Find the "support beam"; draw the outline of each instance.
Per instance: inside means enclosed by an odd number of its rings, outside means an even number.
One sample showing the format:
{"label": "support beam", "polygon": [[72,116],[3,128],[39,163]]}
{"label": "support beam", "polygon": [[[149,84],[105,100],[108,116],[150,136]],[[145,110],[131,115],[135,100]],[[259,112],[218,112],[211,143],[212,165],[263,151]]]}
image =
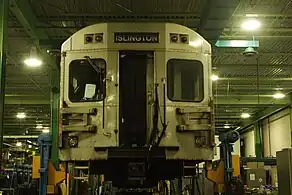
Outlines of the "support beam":
{"label": "support beam", "polygon": [[73,21],[82,19],[86,21],[95,21],[93,22],[100,21],[120,21],[139,20],[139,22],[147,21],[152,20],[170,21],[177,20],[190,20],[195,21],[200,19],[200,15],[193,13],[181,13],[183,12],[177,13],[151,13],[151,14],[143,12],[138,13],[128,12],[130,13],[125,12],[121,14],[117,14],[116,12],[94,13],[78,13],[74,12],[76,13],[65,13],[60,15],[52,16],[46,17],[48,16],[42,16],[38,18],[41,20],[60,21]]}
{"label": "support beam", "polygon": [[[59,122],[60,124],[59,117],[59,109],[60,89],[60,71],[61,70],[57,69],[53,71],[53,74],[51,84],[52,88],[51,91],[51,122],[52,142],[52,149],[51,158],[54,165],[57,171],[59,168]],[[60,58],[57,57],[56,64],[60,64]]]}
{"label": "support beam", "polygon": [[[292,29],[288,27],[272,27],[268,28],[262,28],[257,31],[259,33],[257,34],[262,34],[264,32],[292,32]],[[224,32],[242,32],[242,29],[238,27],[236,28],[224,28]],[[217,29],[215,28],[210,29],[212,28],[208,29],[209,30],[214,31]],[[256,34],[255,37],[256,39]]]}
{"label": "support beam", "polygon": [[[257,78],[254,76],[247,76],[245,77],[225,77],[219,78],[219,81],[249,81],[254,80],[255,82]],[[271,77],[269,78],[262,76],[258,78],[260,79],[258,80],[263,81],[292,81],[292,78],[290,77],[271,78]],[[292,56],[292,53],[291,54]]]}
{"label": "support beam", "polygon": [[12,135],[8,136],[5,136],[2,138],[7,139],[36,139],[40,136],[34,135],[23,135],[25,136],[19,135]]}
{"label": "support beam", "polygon": [[[228,0],[222,1],[210,0],[205,2],[207,2],[204,8],[206,9],[202,10],[201,20],[201,24],[197,27],[199,31],[204,31],[200,34],[205,38],[213,45],[217,40],[228,23],[230,19],[238,7],[241,1],[237,0]],[[217,30],[208,30],[211,28],[215,28]],[[215,20],[220,20],[220,22],[219,22]]]}
{"label": "support beam", "polygon": [[197,28],[197,32],[200,34],[203,34],[205,26],[209,18],[211,12],[214,5],[214,2],[217,0],[205,0],[204,7],[201,13],[200,22]]}
{"label": "support beam", "polygon": [[48,105],[50,104],[50,100],[42,99],[33,99],[29,100],[29,99],[26,100],[18,98],[19,99],[9,98],[5,98],[5,104],[12,105],[36,105],[34,104],[39,105]]}
{"label": "support beam", "polygon": [[259,105],[257,104],[264,105],[285,105],[290,101],[287,99],[282,99],[276,100],[271,97],[262,97],[260,98],[260,102],[258,102],[258,100],[257,96],[251,97],[244,96],[230,97],[226,98],[226,96],[222,96],[224,97],[217,97],[215,100],[215,104],[218,105]]}
{"label": "support beam", "polygon": [[6,52],[7,48],[8,28],[8,18],[9,0],[1,0],[0,3],[0,162],[2,165],[2,155],[3,145],[4,125],[4,113],[5,85],[6,64]]}
{"label": "support beam", "polygon": [[265,109],[259,110],[255,115],[255,116],[247,120],[245,120],[239,121],[240,126],[243,127],[238,131],[241,132],[241,133],[245,131],[251,126],[257,123],[257,122],[266,118],[281,111],[282,111],[291,107],[291,104],[287,104],[287,105],[279,107],[280,108],[270,107],[269,107]]}
{"label": "support beam", "polygon": [[10,0],[11,2],[10,9],[20,23],[24,28],[27,34],[32,38],[36,40],[43,39],[49,39],[48,35],[47,35],[43,29],[40,29],[36,28],[36,25],[38,21],[36,15],[35,17],[34,12],[32,9],[30,5],[30,1],[28,0]]}
{"label": "support beam", "polygon": [[[245,67],[252,68],[252,67],[256,68],[257,66],[257,64],[245,64],[241,63],[243,64],[213,64],[213,67],[220,68],[220,70],[225,69],[230,70],[230,68],[240,68]],[[292,64],[259,64],[259,67],[262,68],[291,68],[292,70]],[[292,36],[291,37],[292,39]]]}
{"label": "support beam", "polygon": [[[254,39],[277,39],[277,40],[279,39],[286,40],[286,39],[290,40],[292,37],[292,36],[286,35],[278,35],[274,36],[270,35],[259,35],[254,37],[256,38]],[[250,35],[222,35],[221,34],[220,39],[250,39]],[[274,40],[272,40],[274,41],[276,40]]]}
{"label": "support beam", "polygon": [[[260,56],[291,56],[292,54],[292,52],[261,52],[257,55]],[[216,52],[212,54],[214,57],[219,56],[240,56],[245,57],[241,54],[243,53],[237,52]]]}
{"label": "support beam", "polygon": [[259,122],[256,122],[254,126],[255,126],[255,153],[257,158],[262,158],[263,156],[263,136],[261,122],[257,121]]}

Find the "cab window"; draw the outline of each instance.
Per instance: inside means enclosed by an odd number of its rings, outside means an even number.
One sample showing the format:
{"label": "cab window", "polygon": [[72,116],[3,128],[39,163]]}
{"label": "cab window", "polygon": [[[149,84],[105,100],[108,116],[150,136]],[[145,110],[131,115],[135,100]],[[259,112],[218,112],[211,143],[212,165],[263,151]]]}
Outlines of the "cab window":
{"label": "cab window", "polygon": [[196,102],[201,102],[204,97],[203,81],[204,83],[203,70],[203,65],[200,61],[196,60],[172,59],[167,62],[167,93],[168,97],[171,101]]}
{"label": "cab window", "polygon": [[72,61],[69,65],[69,100],[72,102],[87,102],[100,101],[104,99],[105,95],[105,82],[104,82],[106,74],[106,63],[104,59],[83,59],[81,60],[76,60]]}

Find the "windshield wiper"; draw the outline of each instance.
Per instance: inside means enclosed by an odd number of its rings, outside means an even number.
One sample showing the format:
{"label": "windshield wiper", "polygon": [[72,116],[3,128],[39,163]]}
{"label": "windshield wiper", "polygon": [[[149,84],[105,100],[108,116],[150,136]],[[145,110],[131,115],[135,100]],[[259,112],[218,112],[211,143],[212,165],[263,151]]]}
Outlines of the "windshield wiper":
{"label": "windshield wiper", "polygon": [[100,71],[101,67],[99,70],[98,68],[93,62],[89,56],[85,56],[83,57],[87,59],[89,63],[92,67],[97,73],[101,73],[101,69]]}

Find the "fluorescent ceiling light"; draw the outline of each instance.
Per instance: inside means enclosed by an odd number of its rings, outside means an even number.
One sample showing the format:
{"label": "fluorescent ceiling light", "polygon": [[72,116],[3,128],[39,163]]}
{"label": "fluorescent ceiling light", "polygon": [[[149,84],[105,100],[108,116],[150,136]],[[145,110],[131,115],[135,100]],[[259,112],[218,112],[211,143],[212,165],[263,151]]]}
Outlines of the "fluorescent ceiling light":
{"label": "fluorescent ceiling light", "polygon": [[49,133],[50,131],[51,130],[47,127],[43,128],[42,132],[45,133]]}
{"label": "fluorescent ceiling light", "polygon": [[43,128],[42,124],[38,124],[36,127],[36,129],[42,129]]}
{"label": "fluorescent ceiling light", "polygon": [[211,77],[212,81],[216,81],[220,78],[218,76],[213,74]]}
{"label": "fluorescent ceiling light", "polygon": [[23,113],[17,113],[16,117],[20,119],[22,119],[26,117],[26,114],[22,112]]}
{"label": "fluorescent ceiling light", "polygon": [[224,127],[225,129],[229,129],[231,127],[227,124],[225,124]]}
{"label": "fluorescent ceiling light", "polygon": [[258,17],[258,14],[246,14],[246,17]]}
{"label": "fluorescent ceiling light", "polygon": [[250,114],[246,113],[242,113],[241,116],[241,117],[245,119],[250,117]]}
{"label": "fluorescent ceiling light", "polygon": [[276,99],[281,99],[285,97],[285,94],[281,93],[282,92],[278,92],[272,96]]}
{"label": "fluorescent ceiling light", "polygon": [[245,30],[250,31],[256,30],[260,28],[261,24],[258,20],[254,19],[249,19],[247,20],[246,20],[242,23],[241,28]]}
{"label": "fluorescent ceiling light", "polygon": [[17,142],[16,145],[16,146],[21,147],[22,145],[22,143],[21,142]]}
{"label": "fluorescent ceiling light", "polygon": [[28,145],[28,148],[32,148],[32,145]]}
{"label": "fluorescent ceiling light", "polygon": [[25,60],[24,61],[25,65],[27,65],[29,67],[38,67],[42,65],[42,61],[40,59],[34,58],[29,58]]}

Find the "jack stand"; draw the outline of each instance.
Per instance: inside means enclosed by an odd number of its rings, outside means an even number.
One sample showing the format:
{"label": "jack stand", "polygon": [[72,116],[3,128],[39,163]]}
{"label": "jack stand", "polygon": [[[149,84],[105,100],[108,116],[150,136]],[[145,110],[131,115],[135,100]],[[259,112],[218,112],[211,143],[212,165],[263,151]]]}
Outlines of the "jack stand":
{"label": "jack stand", "polygon": [[40,176],[39,191],[39,195],[46,195],[47,193],[48,174],[48,165],[50,153],[50,148],[52,144],[52,142],[50,134],[41,134],[38,139],[38,143],[40,147]]}

